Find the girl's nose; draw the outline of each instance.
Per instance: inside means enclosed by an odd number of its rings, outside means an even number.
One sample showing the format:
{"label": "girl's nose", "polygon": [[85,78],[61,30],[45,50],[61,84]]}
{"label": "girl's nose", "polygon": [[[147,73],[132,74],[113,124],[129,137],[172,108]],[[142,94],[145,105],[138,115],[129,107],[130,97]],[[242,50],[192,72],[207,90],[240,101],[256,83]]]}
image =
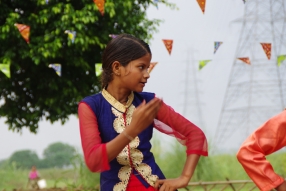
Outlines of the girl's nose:
{"label": "girl's nose", "polygon": [[149,71],[148,73],[148,68],[146,71],[145,69],[144,77],[148,79],[150,76]]}

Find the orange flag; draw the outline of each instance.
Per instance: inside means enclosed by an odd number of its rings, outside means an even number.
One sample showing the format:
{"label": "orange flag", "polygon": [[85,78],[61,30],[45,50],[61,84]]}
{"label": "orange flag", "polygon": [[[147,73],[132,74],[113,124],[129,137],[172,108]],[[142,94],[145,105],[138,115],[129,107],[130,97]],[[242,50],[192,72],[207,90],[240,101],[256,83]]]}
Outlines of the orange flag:
{"label": "orange flag", "polygon": [[159,62],[151,62],[149,67],[148,70],[149,75],[153,69],[158,63]]}
{"label": "orange flag", "polygon": [[93,0],[94,2],[97,6],[102,16],[103,14],[104,16],[104,8],[105,0]]}
{"label": "orange flag", "polygon": [[268,59],[269,61],[271,57],[271,43],[261,43],[263,49]]}
{"label": "orange flag", "polygon": [[27,43],[29,43],[30,28],[31,27],[23,24],[19,24],[17,23],[15,24],[14,24],[18,29],[20,33]]}
{"label": "orange flag", "polygon": [[167,50],[169,54],[170,56],[171,54],[173,44],[173,40],[165,39],[163,39],[163,41]]}
{"label": "orange flag", "polygon": [[237,58],[240,60],[244,62],[245,62],[245,63],[250,65],[251,63],[250,64],[250,59],[247,57],[240,57],[242,58]]}
{"label": "orange flag", "polygon": [[203,13],[205,12],[205,8],[206,0],[197,0],[198,3]]}

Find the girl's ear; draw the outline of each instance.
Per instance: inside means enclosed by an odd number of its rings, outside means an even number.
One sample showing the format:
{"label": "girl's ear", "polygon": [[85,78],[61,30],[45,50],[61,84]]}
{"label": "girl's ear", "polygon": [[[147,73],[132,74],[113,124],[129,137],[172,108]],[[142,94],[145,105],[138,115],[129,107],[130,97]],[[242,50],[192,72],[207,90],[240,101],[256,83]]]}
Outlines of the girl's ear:
{"label": "girl's ear", "polygon": [[119,76],[121,75],[120,71],[120,67],[121,65],[118,61],[114,61],[112,64],[112,70],[114,75]]}

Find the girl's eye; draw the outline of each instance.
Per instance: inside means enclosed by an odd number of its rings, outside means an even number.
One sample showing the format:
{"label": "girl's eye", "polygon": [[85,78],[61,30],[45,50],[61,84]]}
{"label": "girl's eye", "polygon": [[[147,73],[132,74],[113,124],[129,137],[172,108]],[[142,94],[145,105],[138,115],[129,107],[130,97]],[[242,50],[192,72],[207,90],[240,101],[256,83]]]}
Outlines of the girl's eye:
{"label": "girl's eye", "polygon": [[140,69],[144,69],[144,66],[139,66]]}

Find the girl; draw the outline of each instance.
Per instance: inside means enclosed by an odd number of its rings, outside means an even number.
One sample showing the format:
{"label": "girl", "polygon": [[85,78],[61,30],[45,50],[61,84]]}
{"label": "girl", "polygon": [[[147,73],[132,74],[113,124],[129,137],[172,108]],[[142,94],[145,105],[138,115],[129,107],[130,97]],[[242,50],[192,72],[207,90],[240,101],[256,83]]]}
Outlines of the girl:
{"label": "girl", "polygon": [[[145,85],[149,77],[148,69],[151,59],[151,52],[148,44],[141,40],[127,34],[122,34],[111,40],[108,44],[103,54],[102,63],[102,85],[103,89],[100,93],[84,98],[80,103],[78,109],[80,128],[82,146],[86,163],[89,169],[93,172],[101,172],[100,181],[101,190],[106,191],[155,191],[155,189],[162,191],[172,191],[186,186],[191,178],[199,159],[200,155],[207,156],[207,142],[204,134],[199,128],[177,113],[160,99],[156,98],[153,93],[142,92]],[[181,176],[175,179],[166,179],[160,169],[155,162],[154,156],[150,151],[151,147],[150,140],[152,136],[154,126],[160,131],[174,136],[187,146],[187,159],[183,170]]]}

